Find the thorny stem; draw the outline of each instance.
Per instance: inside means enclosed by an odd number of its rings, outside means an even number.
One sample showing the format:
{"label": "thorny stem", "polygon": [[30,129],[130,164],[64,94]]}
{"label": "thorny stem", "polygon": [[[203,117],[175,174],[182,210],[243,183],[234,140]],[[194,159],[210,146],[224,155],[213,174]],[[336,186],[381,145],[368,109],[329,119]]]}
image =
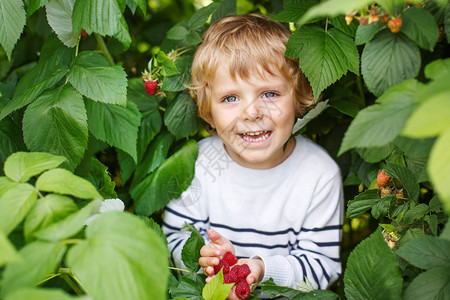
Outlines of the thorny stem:
{"label": "thorny stem", "polygon": [[100,51],[110,64],[111,66],[115,65],[115,63],[104,41],[102,37],[102,36],[97,33],[94,34],[97,41],[98,46]]}

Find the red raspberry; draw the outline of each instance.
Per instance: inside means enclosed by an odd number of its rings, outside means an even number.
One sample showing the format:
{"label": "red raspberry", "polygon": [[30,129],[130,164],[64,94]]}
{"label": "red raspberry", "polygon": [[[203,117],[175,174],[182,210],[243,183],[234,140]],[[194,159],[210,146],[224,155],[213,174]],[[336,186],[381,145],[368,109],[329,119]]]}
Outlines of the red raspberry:
{"label": "red raspberry", "polygon": [[384,187],[386,185],[390,178],[390,177],[382,170],[378,172],[377,179],[377,185],[380,187]]}
{"label": "red raspberry", "polygon": [[214,266],[214,272],[215,274],[219,273],[222,268],[223,268],[223,273],[224,275],[229,273],[230,272],[230,268],[229,264],[225,261],[224,260],[220,260],[218,265]]}
{"label": "red raspberry", "polygon": [[392,33],[396,33],[399,32],[402,26],[402,21],[401,17],[398,17],[394,19],[389,19],[387,23],[387,24],[390,29]]}
{"label": "red raspberry", "polygon": [[155,81],[145,81],[145,86],[146,92],[150,95],[154,95],[156,93],[157,87],[157,82]]}
{"label": "red raspberry", "polygon": [[245,280],[247,276],[252,272],[247,264],[244,264],[240,266],[240,267],[237,271],[239,281],[240,280]]}
{"label": "red raspberry", "polygon": [[232,271],[232,268],[229,273],[224,275],[224,284],[233,283],[237,283],[239,281],[237,273]]}
{"label": "red raspberry", "polygon": [[228,266],[232,266],[236,264],[237,263],[237,259],[236,256],[234,256],[232,252],[229,251],[224,255],[223,260],[224,260],[230,265]]}
{"label": "red raspberry", "polygon": [[246,281],[242,280],[244,281],[241,281],[236,285],[235,292],[238,298],[243,299],[245,299],[249,297],[251,293],[250,288]]}

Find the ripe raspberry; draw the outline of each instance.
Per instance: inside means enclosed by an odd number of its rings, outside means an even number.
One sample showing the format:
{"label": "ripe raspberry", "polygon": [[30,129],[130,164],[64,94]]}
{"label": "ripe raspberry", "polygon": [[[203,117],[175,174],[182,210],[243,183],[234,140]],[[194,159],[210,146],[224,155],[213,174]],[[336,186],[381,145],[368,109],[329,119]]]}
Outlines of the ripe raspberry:
{"label": "ripe raspberry", "polygon": [[244,281],[241,281],[236,285],[235,292],[239,299],[245,299],[249,297],[251,293],[250,288],[246,281],[242,280]]}
{"label": "ripe raspberry", "polygon": [[249,266],[246,264],[242,264],[244,265],[241,265],[237,272],[239,281],[240,280],[245,280],[247,276],[251,273]]}
{"label": "ripe raspberry", "polygon": [[360,17],[359,20],[360,25],[364,26],[368,24],[368,19],[369,21],[368,17],[367,17],[363,16],[365,17]]}
{"label": "ripe raspberry", "polygon": [[214,272],[215,274],[219,273],[222,268],[223,268],[223,273],[224,275],[229,273],[230,272],[230,268],[229,264],[225,261],[224,260],[220,260],[218,265],[214,266]]}
{"label": "ripe raspberry", "polygon": [[232,252],[229,251],[224,255],[223,260],[225,261],[230,265],[228,266],[232,266],[236,264],[237,263],[237,259],[236,256],[233,255]]}
{"label": "ripe raspberry", "polygon": [[150,95],[154,95],[156,93],[157,87],[157,82],[155,81],[145,81],[145,86],[146,92]]}
{"label": "ripe raspberry", "polygon": [[389,19],[387,23],[388,27],[389,27],[392,33],[396,33],[399,32],[402,26],[402,19],[399,17],[398,17],[394,19]]}
{"label": "ripe raspberry", "polygon": [[378,172],[377,177],[377,184],[379,187],[383,187],[387,184],[390,179],[390,177],[383,171],[385,170],[382,170]]}
{"label": "ripe raspberry", "polygon": [[229,273],[224,275],[224,284],[231,283],[238,283],[239,280],[238,277],[237,273],[230,270],[230,272]]}

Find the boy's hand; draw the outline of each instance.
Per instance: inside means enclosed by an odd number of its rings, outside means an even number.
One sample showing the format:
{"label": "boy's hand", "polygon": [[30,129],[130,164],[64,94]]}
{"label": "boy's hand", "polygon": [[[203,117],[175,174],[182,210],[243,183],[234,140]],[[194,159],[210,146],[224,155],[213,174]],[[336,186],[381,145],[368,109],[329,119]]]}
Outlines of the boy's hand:
{"label": "boy's hand", "polygon": [[207,233],[211,241],[210,243],[202,247],[200,251],[201,256],[199,260],[199,264],[204,270],[205,275],[210,276],[214,275],[214,266],[218,264],[220,259],[226,252],[231,251],[234,255],[234,247],[229,240],[224,237],[214,230],[210,229]]}

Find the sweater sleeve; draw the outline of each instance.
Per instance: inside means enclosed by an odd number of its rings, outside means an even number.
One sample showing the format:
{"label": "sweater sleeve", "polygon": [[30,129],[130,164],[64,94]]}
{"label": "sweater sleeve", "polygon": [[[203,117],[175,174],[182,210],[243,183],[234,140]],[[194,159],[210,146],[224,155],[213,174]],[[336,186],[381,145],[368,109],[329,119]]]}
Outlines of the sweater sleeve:
{"label": "sweater sleeve", "polygon": [[301,229],[297,236],[297,241],[291,248],[287,256],[278,255],[270,256],[257,256],[262,259],[265,265],[265,274],[262,282],[271,278],[279,285],[294,287],[295,289],[297,281],[305,281],[305,275],[316,289],[326,289],[329,284],[338,278],[341,272],[341,265],[339,256],[342,225],[343,201],[342,180],[338,171],[331,179],[322,184],[318,184]]}
{"label": "sweater sleeve", "polygon": [[186,241],[190,235],[190,231],[181,231],[181,228],[187,223],[193,225],[205,239],[205,241],[208,241],[207,232],[209,225],[209,218],[206,216],[202,216],[200,205],[193,186],[191,185],[181,196],[179,199],[172,200],[166,207],[163,220],[162,228],[167,238],[169,250],[175,266],[181,268],[185,268],[181,258],[182,249]]}

